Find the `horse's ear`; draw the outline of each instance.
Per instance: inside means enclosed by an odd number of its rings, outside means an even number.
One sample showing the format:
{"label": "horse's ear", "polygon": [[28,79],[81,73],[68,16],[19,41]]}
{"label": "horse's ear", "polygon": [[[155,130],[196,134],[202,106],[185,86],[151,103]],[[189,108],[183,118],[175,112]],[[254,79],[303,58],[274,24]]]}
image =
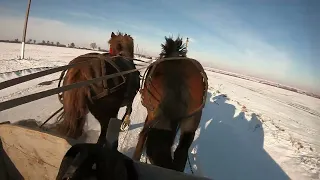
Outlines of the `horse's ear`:
{"label": "horse's ear", "polygon": [[111,33],[111,38],[115,37],[116,35],[115,36],[114,32]]}

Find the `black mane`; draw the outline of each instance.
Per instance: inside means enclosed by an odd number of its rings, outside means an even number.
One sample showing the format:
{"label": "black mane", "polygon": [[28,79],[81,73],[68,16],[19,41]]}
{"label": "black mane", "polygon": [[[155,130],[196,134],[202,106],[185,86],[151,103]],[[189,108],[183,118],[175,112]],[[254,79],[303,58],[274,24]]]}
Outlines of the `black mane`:
{"label": "black mane", "polygon": [[183,39],[178,36],[175,41],[174,39],[173,41],[173,37],[165,37],[166,42],[164,43],[166,44],[161,44],[162,50],[160,54],[160,58],[173,57],[186,57],[187,49],[185,43],[183,43]]}

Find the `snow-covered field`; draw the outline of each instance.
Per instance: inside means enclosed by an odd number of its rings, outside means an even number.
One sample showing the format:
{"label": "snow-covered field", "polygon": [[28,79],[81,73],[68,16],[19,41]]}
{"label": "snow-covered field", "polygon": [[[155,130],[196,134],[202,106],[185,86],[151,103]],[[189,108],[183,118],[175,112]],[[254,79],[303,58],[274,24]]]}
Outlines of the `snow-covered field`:
{"label": "snow-covered field", "polygon": [[[209,79],[209,86],[207,102],[203,112],[201,123],[190,152],[190,159],[193,173],[219,180],[282,179],[294,179],[298,180],[309,179],[320,179],[320,100],[315,98],[252,81],[229,76],[213,72],[207,71]],[[20,44],[0,43],[0,82],[19,76],[43,70],[47,67],[65,65],[76,56],[90,51],[84,50],[32,45],[26,45],[26,57],[30,60],[16,60],[20,53]],[[5,121],[15,122],[20,120],[33,119],[42,122],[61,106],[56,95],[49,97],[0,112],[0,122]],[[119,150],[131,157],[146,115],[146,110],[140,103],[140,94],[135,98],[132,116],[132,124],[128,132],[124,132],[120,134]],[[30,81],[1,91],[0,102],[56,87],[59,72],[48,76]],[[94,133],[101,127],[90,114],[85,131]],[[42,85],[38,83],[54,80],[51,84]],[[187,163],[185,173],[192,173]],[[119,117],[125,112],[123,107],[119,113]]]}

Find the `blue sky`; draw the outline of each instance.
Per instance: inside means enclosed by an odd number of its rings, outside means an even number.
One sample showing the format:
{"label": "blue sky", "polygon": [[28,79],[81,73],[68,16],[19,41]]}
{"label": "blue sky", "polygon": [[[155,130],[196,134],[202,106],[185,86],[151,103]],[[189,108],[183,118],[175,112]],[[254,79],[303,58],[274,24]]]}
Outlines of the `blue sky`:
{"label": "blue sky", "polygon": [[[32,0],[28,32],[28,37],[39,40],[59,41],[63,43],[74,42],[81,45],[87,46],[92,42],[97,42],[99,46],[106,48],[111,31],[123,31],[132,35],[141,52],[153,55],[160,53],[160,45],[164,40],[164,36],[177,35],[190,38],[189,49],[189,56],[200,60],[203,64],[222,69],[254,76],[313,91],[320,92],[320,39],[319,35],[320,29],[320,0],[248,0],[244,1],[216,0],[119,0],[115,1],[101,0]],[[0,36],[14,38],[21,37],[21,29],[27,3],[27,0],[0,0],[0,9],[1,21],[7,24],[6,29],[0,27]]]}

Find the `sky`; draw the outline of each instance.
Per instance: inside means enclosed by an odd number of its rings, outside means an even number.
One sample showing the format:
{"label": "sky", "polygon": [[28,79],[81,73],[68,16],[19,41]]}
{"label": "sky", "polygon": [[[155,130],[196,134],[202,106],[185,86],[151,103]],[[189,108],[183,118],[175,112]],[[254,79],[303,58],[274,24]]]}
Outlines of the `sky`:
{"label": "sky", "polygon": [[[171,36],[175,37],[179,35],[184,38],[189,37],[188,52],[188,57],[195,58],[205,65],[220,69],[248,75],[261,78],[318,93],[320,92],[320,0],[245,0],[241,1],[235,0],[143,0],[136,1],[130,0],[53,0],[32,0],[27,35],[27,39],[46,40],[67,44],[73,42],[77,45],[89,47],[90,42],[96,42],[101,48],[108,49],[107,43],[111,33],[119,30],[133,36],[135,41],[136,53],[141,53],[156,56],[161,52],[161,45],[164,41],[164,36]],[[21,39],[24,18],[28,0],[0,0],[0,39]]]}

